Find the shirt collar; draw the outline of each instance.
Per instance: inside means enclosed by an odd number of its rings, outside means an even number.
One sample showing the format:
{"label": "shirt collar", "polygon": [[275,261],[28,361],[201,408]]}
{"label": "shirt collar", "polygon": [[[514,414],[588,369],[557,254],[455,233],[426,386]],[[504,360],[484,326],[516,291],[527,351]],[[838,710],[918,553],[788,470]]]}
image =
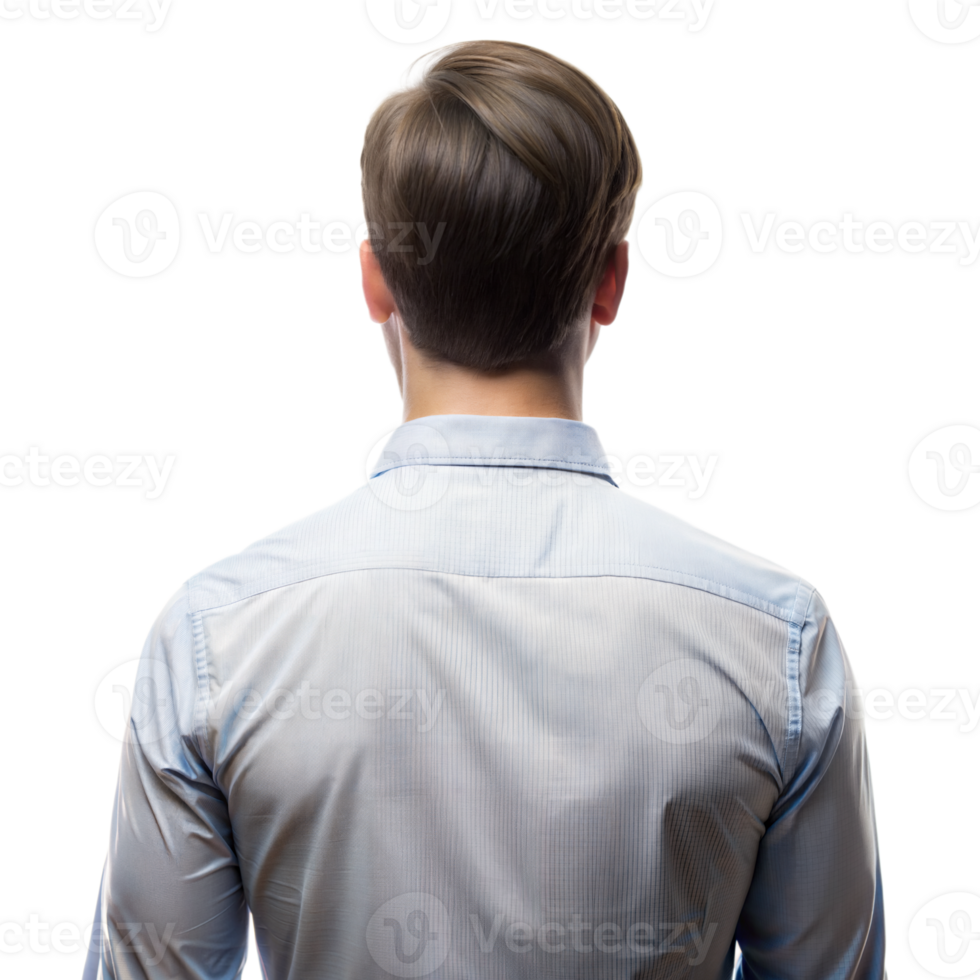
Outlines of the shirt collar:
{"label": "shirt collar", "polygon": [[546,468],[584,472],[606,480],[614,486],[618,486],[611,476],[605,452],[594,429],[579,421],[557,418],[467,415],[433,415],[403,423],[392,434],[370,474],[373,478],[399,466],[424,464],[433,465],[501,466]]}

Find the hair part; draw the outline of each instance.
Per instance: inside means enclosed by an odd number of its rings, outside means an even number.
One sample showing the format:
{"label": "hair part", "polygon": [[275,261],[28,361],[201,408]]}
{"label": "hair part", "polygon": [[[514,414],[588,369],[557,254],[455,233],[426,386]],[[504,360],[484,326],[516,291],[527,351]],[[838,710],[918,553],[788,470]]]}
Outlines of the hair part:
{"label": "hair part", "polygon": [[573,326],[587,313],[612,251],[628,231],[642,174],[639,155],[628,127],[614,102],[583,72],[542,50],[510,42],[478,41],[452,46],[427,68],[418,84],[383,101],[369,122],[361,157],[363,201],[373,249],[411,341],[419,350],[467,367],[490,370],[563,347]]}

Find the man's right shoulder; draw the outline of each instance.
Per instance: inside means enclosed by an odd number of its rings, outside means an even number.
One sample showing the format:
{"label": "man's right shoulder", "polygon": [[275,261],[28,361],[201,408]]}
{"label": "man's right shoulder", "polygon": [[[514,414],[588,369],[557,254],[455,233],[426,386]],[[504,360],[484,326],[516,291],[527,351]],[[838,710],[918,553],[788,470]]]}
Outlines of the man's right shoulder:
{"label": "man's right shoulder", "polygon": [[701,590],[754,608],[798,627],[802,627],[815,589],[804,579],[783,567],[760,556],[706,532],[684,520],[625,493],[619,493],[615,509],[619,511],[623,551],[631,550],[637,559],[636,574]]}
{"label": "man's right shoulder", "polygon": [[197,613],[230,605],[258,594],[345,569],[346,560],[362,529],[376,517],[375,499],[367,486],[362,486],[341,500],[284,527],[251,544],[241,551],[222,559],[192,576],[187,582],[188,599],[191,613]]}

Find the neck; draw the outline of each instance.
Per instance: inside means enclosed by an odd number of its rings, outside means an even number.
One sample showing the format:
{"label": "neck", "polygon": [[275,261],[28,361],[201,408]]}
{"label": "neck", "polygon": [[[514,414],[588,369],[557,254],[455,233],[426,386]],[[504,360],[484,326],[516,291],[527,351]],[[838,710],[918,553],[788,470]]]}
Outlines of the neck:
{"label": "neck", "polygon": [[442,365],[429,372],[407,372],[404,394],[404,421],[432,415],[457,414],[567,418],[582,421],[581,384],[576,388],[573,380],[565,376],[524,368],[511,369],[494,376],[486,372],[477,372],[454,365]]}
{"label": "neck", "polygon": [[581,421],[584,357],[566,350],[561,357],[542,357],[491,371],[472,369],[431,357],[415,349],[404,336],[400,352],[400,378],[404,404],[404,422],[431,415],[458,414],[565,418]]}

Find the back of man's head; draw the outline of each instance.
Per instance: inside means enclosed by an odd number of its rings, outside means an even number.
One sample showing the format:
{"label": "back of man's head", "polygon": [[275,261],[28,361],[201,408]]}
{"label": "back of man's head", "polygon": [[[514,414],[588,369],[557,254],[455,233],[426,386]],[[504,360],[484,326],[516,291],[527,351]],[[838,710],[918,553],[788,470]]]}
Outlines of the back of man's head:
{"label": "back of man's head", "polygon": [[[589,77],[565,62],[530,46],[496,41],[476,41],[452,47],[429,67],[417,86],[389,97],[376,111],[367,128],[361,160],[364,205],[374,252],[414,347],[468,368],[493,369],[561,348],[574,324],[586,314],[611,252],[629,228],[642,168],[632,135],[616,105]],[[430,252],[441,223],[445,225],[434,256]]]}

